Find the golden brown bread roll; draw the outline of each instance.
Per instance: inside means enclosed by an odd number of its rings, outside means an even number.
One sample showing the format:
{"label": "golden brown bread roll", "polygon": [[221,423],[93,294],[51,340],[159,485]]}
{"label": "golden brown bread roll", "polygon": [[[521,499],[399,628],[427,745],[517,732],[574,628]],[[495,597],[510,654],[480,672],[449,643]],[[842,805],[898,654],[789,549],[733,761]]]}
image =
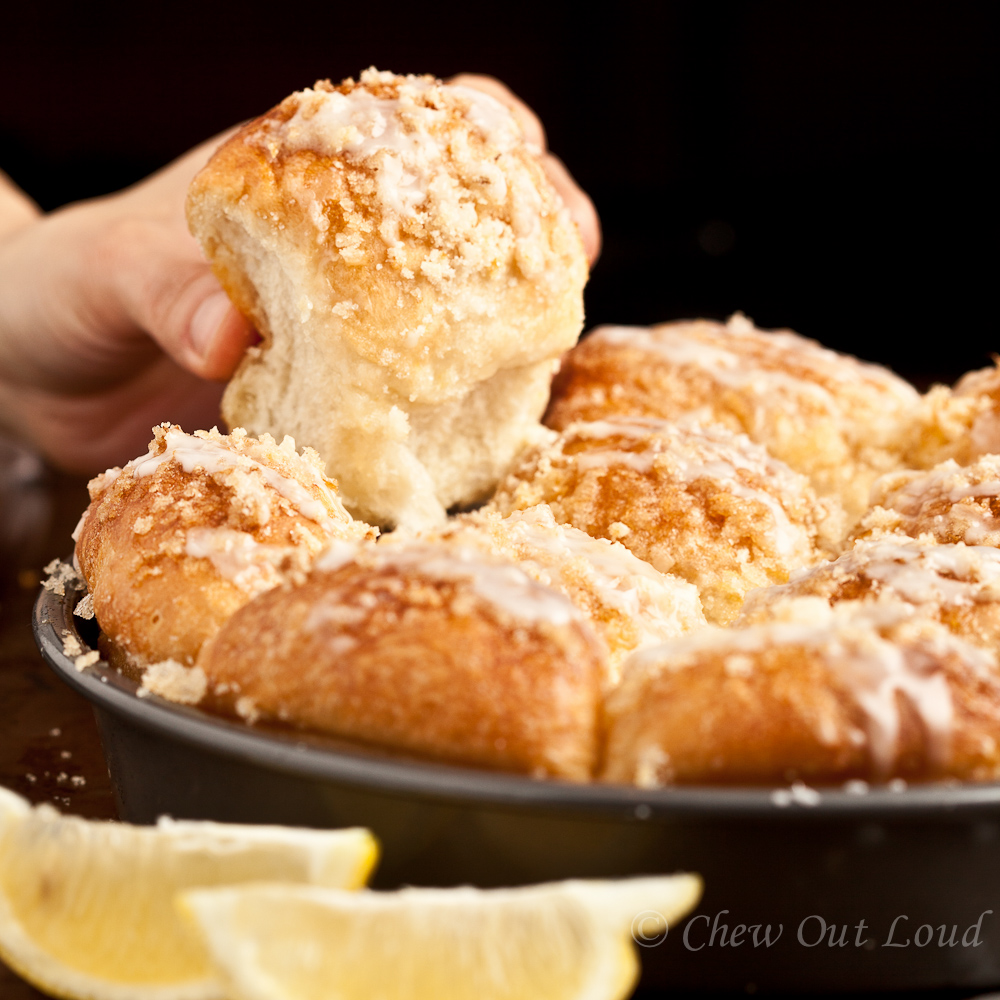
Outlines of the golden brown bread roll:
{"label": "golden brown bread roll", "polygon": [[192,665],[203,642],[239,607],[259,593],[304,570],[332,540],[374,536],[370,527],[349,517],[314,452],[297,453],[291,437],[278,445],[269,436],[257,441],[239,429],[227,437],[215,431],[186,434],[177,426],[157,426],[148,454],[102,474],[90,483],[91,503],[76,532],[76,557],[88,585],[98,623],[134,668],[166,660]]}
{"label": "golden brown bread roll", "polygon": [[867,506],[867,490],[875,477],[899,465],[900,436],[917,411],[918,395],[910,385],[886,369],[826,349],[790,331],[761,331],[739,313],[725,325],[705,320],[667,323],[648,328],[607,326],[594,331],[566,356],[555,382],[545,422],[558,431],[579,420],[597,420],[616,415],[636,415],[669,419],[696,418],[703,423],[718,423],[749,436],[795,470],[808,476],[819,495],[837,495],[854,518]]}
{"label": "golden brown bread roll", "polygon": [[831,608],[816,599],[799,599],[799,619],[685,637],[639,653],[626,662],[621,683],[611,694],[606,705],[608,733],[603,779],[652,787],[673,783],[783,783],[798,778],[816,782],[954,777],[981,781],[1000,777],[1000,674],[995,653],[963,641],[938,622],[915,616],[911,607],[890,601],[867,604],[846,602]]}
{"label": "golden brown bread roll", "polygon": [[962,465],[970,464],[982,455],[1000,453],[1000,361],[991,368],[969,372],[960,379],[953,389],[940,385],[934,386],[922,399],[917,418],[909,429],[904,454],[904,465],[911,468],[928,469],[950,459]]}
{"label": "golden brown bread roll", "polygon": [[872,487],[870,508],[853,532],[854,539],[900,533],[915,538],[925,537],[941,543],[960,543],[1000,547],[1000,455],[986,454],[967,466],[960,466],[953,460],[948,460],[928,471],[905,470],[889,474],[879,479]]}
{"label": "golden brown bread roll", "polygon": [[836,501],[817,499],[808,481],[745,437],[721,427],[682,426],[648,418],[610,418],[604,421],[573,424],[549,444],[526,451],[499,489],[490,505],[503,514],[546,502],[557,519],[596,537],[614,539],[662,572],[676,574],[697,586],[708,621],[724,625],[736,616],[746,592],[754,587],[786,582],[790,570],[822,559],[839,541],[843,516]]}
{"label": "golden brown bread roll", "polygon": [[224,144],[190,186],[188,222],[227,292],[265,338],[248,354],[226,392],[222,410],[227,421],[259,433],[289,433],[317,449],[340,484],[348,508],[374,523],[425,526],[443,521],[446,508],[485,499],[515,453],[536,435],[558,356],[574,343],[582,327],[582,291],[588,272],[580,235],[509,110],[485,94],[423,76],[397,76],[371,69],[334,87],[327,80],[294,94]]}
{"label": "golden brown bread roll", "polygon": [[[502,517],[495,512],[484,510],[454,518],[444,530],[421,535],[424,540],[439,539],[449,544],[474,548],[511,561],[533,579],[566,595],[587,617],[609,648],[607,686],[618,682],[622,661],[634,651],[707,626],[696,587],[675,575],[661,573],[616,542],[590,536],[577,528],[557,522],[548,506],[543,504]],[[384,537],[380,545],[391,545],[401,541],[398,532]]]}
{"label": "golden brown bread roll", "polygon": [[203,649],[198,662],[209,683],[206,704],[253,719],[268,719],[438,758],[579,781],[590,778],[596,762],[601,681],[605,668],[603,647],[579,611],[564,596],[531,580],[515,566],[457,546],[339,546],[322,556],[305,580],[267,592],[237,611]]}
{"label": "golden brown bread roll", "polygon": [[1000,548],[919,542],[904,536],[890,536],[861,541],[837,559],[794,574],[788,584],[749,592],[737,623],[738,627],[781,619],[784,605],[790,600],[809,596],[819,598],[832,605],[848,600],[873,602],[888,598],[911,605],[917,614],[932,617],[966,640],[993,650],[1000,648]]}

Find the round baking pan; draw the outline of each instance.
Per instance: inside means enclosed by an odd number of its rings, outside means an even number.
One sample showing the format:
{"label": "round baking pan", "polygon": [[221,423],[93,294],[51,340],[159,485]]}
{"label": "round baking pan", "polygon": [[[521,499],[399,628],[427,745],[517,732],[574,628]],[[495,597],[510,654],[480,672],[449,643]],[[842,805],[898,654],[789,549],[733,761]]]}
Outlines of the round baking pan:
{"label": "round baking pan", "polygon": [[67,635],[89,648],[96,643],[95,625],[72,614],[80,594],[68,587],[64,596],[43,590],[36,603],[33,626],[41,654],[61,678],[92,702],[122,820],[148,824],[160,816],[330,827],[364,824],[375,832],[384,848],[374,885],[512,885],[575,877],[617,877],[684,870],[701,872],[706,891],[696,910],[643,952],[644,984],[707,989],[847,990],[993,986],[1000,982],[1000,784],[823,788],[675,788],[648,790],[624,786],[571,784],[426,762],[306,734],[247,726],[153,697],[137,697],[137,685],[101,662],[79,669],[64,650]]}

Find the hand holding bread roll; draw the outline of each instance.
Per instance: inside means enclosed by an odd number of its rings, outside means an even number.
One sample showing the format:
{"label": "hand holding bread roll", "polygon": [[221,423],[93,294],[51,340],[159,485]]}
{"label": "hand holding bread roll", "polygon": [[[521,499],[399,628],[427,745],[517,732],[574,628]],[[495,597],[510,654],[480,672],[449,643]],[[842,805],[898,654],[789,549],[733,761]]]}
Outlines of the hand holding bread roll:
{"label": "hand holding bread roll", "polygon": [[517,451],[535,436],[557,357],[574,343],[582,327],[582,291],[588,269],[580,235],[512,114],[499,101],[468,87],[446,85],[429,77],[399,77],[372,69],[335,87],[324,81],[290,97],[225,143],[191,185],[188,220],[226,290],[265,337],[259,349],[251,350],[228,388],[222,409],[228,422],[255,432],[288,432],[319,450],[354,513],[374,522],[421,527],[442,522],[447,507],[485,499]]}

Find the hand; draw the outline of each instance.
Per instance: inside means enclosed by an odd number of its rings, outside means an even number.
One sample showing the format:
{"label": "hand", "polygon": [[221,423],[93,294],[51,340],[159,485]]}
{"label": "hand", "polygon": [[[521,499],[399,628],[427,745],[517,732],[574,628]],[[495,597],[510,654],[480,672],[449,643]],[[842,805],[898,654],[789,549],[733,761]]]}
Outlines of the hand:
{"label": "hand", "polygon": [[[214,381],[228,378],[255,334],[248,322],[234,309],[212,275],[185,223],[184,198],[190,181],[225,135],[199,146],[144,182],[113,196],[76,204],[25,225],[23,209],[16,224],[0,229],[0,421],[35,445],[54,463],[70,471],[94,472],[144,452],[153,424],[168,419],[193,428],[217,423],[222,386]],[[12,199],[9,183],[0,213]]]}

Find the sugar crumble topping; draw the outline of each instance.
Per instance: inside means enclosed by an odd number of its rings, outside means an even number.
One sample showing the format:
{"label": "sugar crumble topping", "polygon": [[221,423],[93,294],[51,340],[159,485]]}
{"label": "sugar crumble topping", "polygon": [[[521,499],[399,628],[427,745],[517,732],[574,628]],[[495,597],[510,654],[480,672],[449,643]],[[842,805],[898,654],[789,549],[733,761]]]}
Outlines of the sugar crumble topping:
{"label": "sugar crumble topping", "polygon": [[[350,79],[336,86],[325,80],[290,96],[281,106],[281,114],[269,117],[247,141],[264,149],[272,160],[304,151],[332,159],[349,191],[332,203],[303,188],[297,194],[317,232],[317,244],[330,246],[348,265],[359,266],[370,259],[369,238],[376,232],[385,248],[385,261],[408,281],[418,275],[443,288],[458,271],[482,271],[514,254],[520,272],[531,279],[544,276],[547,258],[539,217],[566,212],[555,194],[540,195],[537,177],[524,161],[540,152],[528,148],[513,112],[494,98],[471,88],[447,85],[429,76],[400,76],[370,68],[356,82]],[[414,239],[430,243],[420,251],[406,243]],[[338,216],[338,226],[331,228],[331,210]],[[351,311],[357,304],[347,302],[340,307]]]}

